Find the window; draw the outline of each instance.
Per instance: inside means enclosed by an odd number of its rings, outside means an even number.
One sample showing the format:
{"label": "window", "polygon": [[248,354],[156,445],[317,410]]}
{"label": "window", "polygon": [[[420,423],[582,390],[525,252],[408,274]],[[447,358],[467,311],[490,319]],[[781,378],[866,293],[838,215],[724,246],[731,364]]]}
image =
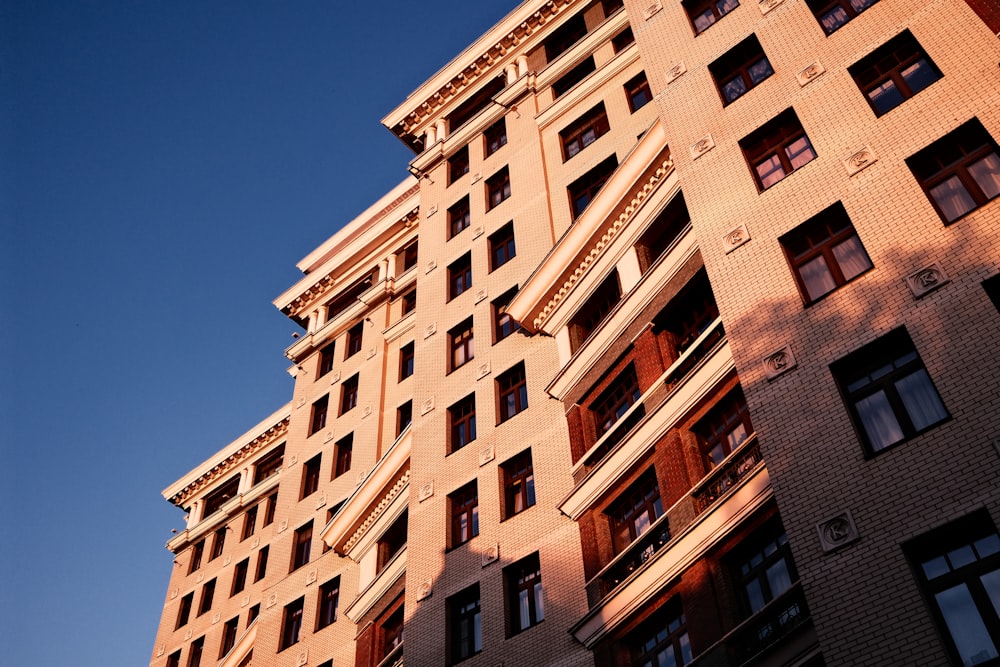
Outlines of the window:
{"label": "window", "polygon": [[257,582],[264,578],[266,574],[269,552],[269,546],[265,546],[259,550],[258,555],[254,581]]}
{"label": "window", "polygon": [[507,143],[507,133],[506,129],[505,118],[501,118],[495,123],[484,131],[485,150],[484,152],[486,158],[495,153]]}
{"label": "window", "polygon": [[467,542],[479,534],[479,526],[478,489],[477,480],[473,481],[448,495],[451,520],[450,547],[456,547]]}
{"label": "window", "polygon": [[643,272],[647,271],[668,251],[690,226],[690,218],[682,192],[679,192],[648,226],[636,244],[637,252]]}
{"label": "window", "polygon": [[564,129],[559,134],[562,147],[564,161],[569,160],[598,139],[610,131],[610,126],[607,114],[603,103],[600,103]]}
{"label": "window", "polygon": [[807,0],[805,1],[827,35],[831,34],[869,7],[875,4],[878,0]]}
{"label": "window", "polygon": [[267,526],[273,523],[276,509],[277,497],[277,492],[275,492],[266,499],[265,514],[262,526]]}
{"label": "window", "polygon": [[279,650],[283,650],[299,642],[300,638],[304,605],[304,597],[301,597],[284,607],[281,638]]}
{"label": "window", "polygon": [[618,165],[616,156],[613,154],[608,158],[604,160],[568,186],[567,190],[569,195],[572,216],[574,220],[580,216],[592,200],[598,193]]}
{"label": "window", "polygon": [[621,292],[617,270],[613,270],[594,291],[569,322],[569,329],[571,346],[574,351],[595,331],[615,307],[621,299]]}
{"label": "window", "polygon": [[652,615],[650,619],[644,622],[629,635],[625,643],[631,654],[631,664],[653,667],[663,667],[688,664],[692,661],[693,655],[686,628],[686,621],[679,596],[675,596]]}
{"label": "window", "polygon": [[904,31],[853,65],[848,70],[877,116],[883,115],[941,78],[941,73],[909,31]]}
{"label": "window", "polygon": [[241,592],[245,589],[246,581],[249,568],[249,558],[248,558],[241,561],[235,565],[230,597],[231,597]]}
{"label": "window", "polygon": [[715,468],[730,454],[737,449],[754,431],[742,389],[738,386],[719,402],[694,428],[699,437],[707,470]]}
{"label": "window", "polygon": [[396,436],[398,437],[412,422],[413,413],[412,406],[412,399],[404,403],[397,408],[397,421]]}
{"label": "window", "polygon": [[400,348],[400,361],[399,380],[401,381],[413,375],[414,371],[414,363],[415,353],[414,342],[411,341]]}
{"label": "window", "polygon": [[256,620],[260,613],[260,602],[251,607],[248,611],[247,616],[247,627]]}
{"label": "window", "polygon": [[553,95],[555,99],[561,96],[573,88],[584,79],[596,70],[596,66],[593,56],[589,56],[575,66],[552,84]]}
{"label": "window", "polygon": [[467,253],[448,266],[448,296],[449,300],[453,299],[470,289],[472,285],[471,253]]}
{"label": "window", "polygon": [[448,160],[449,185],[453,183],[469,172],[469,155],[468,146],[464,146],[451,156]]}
{"label": "window", "polygon": [[633,44],[635,40],[633,32],[630,26],[629,26],[617,34],[612,39],[612,43],[613,49],[616,54]]}
{"label": "window", "polygon": [[208,517],[220,510],[225,503],[238,495],[239,485],[239,474],[231,478],[219,487],[210,493],[205,497],[204,508],[202,516]]}
{"label": "window", "polygon": [[407,523],[408,511],[404,510],[400,517],[395,520],[378,541],[377,565],[376,573],[380,573],[405,547],[407,542]]}
{"label": "window", "polygon": [[1000,536],[987,510],[980,510],[916,539],[904,547],[918,583],[935,620],[942,629],[948,651],[954,664],[967,665],[994,664],[1000,653]]}
{"label": "window", "polygon": [[759,191],[765,190],[783,179],[789,174],[812,160],[816,155],[793,109],[788,109],[743,139],[739,143],[745,157],[753,172]]}
{"label": "window", "polygon": [[490,257],[490,271],[494,271],[513,259],[516,255],[513,223],[509,222],[490,236],[489,235],[488,241]]}
{"label": "window", "polygon": [[336,621],[336,614],[339,601],[339,588],[340,586],[339,577],[335,577],[321,586],[318,595],[317,619],[316,630],[318,631],[332,624]]}
{"label": "window", "polygon": [[[401,599],[399,606],[394,609],[390,608],[391,612],[382,620],[377,622],[378,626],[377,662],[379,664],[389,656],[401,650],[404,638],[404,607]],[[395,664],[388,661],[387,664]]]}
{"label": "window", "polygon": [[528,407],[528,401],[524,363],[520,362],[512,368],[499,375],[496,380],[498,392],[499,408],[499,422],[501,423],[511,418]]}
{"label": "window", "polygon": [[527,509],[535,504],[535,496],[532,459],[530,449],[505,462],[501,467],[504,487],[504,519],[509,518]]}
{"label": "window", "polygon": [[416,304],[417,291],[415,287],[401,296],[401,314],[404,316],[415,310]]}
{"label": "window", "polygon": [[544,47],[547,64],[553,61],[570,48],[587,34],[587,28],[584,17],[582,12],[571,17],[551,34],[544,43]]}
{"label": "window", "polygon": [[834,363],[831,367],[856,428],[869,453],[874,454],[888,447],[913,437],[946,420],[949,416],[906,330],[900,327]]}
{"label": "window", "polygon": [[334,479],[341,476],[346,473],[351,469],[351,463],[353,448],[353,432],[339,440],[335,445],[335,456]]}
{"label": "window", "polygon": [[191,546],[191,557],[189,564],[188,575],[198,570],[201,566],[204,552],[205,540],[203,539]]}
{"label": "window", "polygon": [[402,252],[402,271],[404,272],[416,266],[418,261],[418,242],[414,241],[405,247]]}
{"label": "window", "polygon": [[504,578],[509,597],[508,605],[509,627],[511,636],[544,621],[544,608],[542,584],[538,554],[534,553],[504,569]]}
{"label": "window", "polygon": [[353,409],[357,406],[359,385],[359,376],[356,374],[342,383],[341,392],[340,414],[342,415]]}
{"label": "window", "polygon": [[644,72],[641,72],[623,85],[626,95],[630,111],[634,113],[651,101],[653,98],[647,78]]}
{"label": "window", "polygon": [[634,367],[631,363],[601,394],[590,407],[594,417],[598,438],[610,431],[612,427],[639,399],[641,395]]}
{"label": "window", "polygon": [[[675,350],[678,357],[686,352],[713,324],[719,318],[719,312],[705,269],[700,269],[657,316],[654,320],[655,328],[667,331],[671,334]],[[701,344],[702,350],[706,345],[711,345],[722,337],[721,327],[715,334],[706,338]],[[694,354],[696,360],[704,357],[700,354]]]}
{"label": "window", "polygon": [[494,344],[509,336],[520,328],[519,323],[514,320],[506,311],[508,305],[517,293],[518,288],[515,286],[491,302],[494,327]]}
{"label": "window", "polygon": [[723,99],[723,106],[728,105],[773,74],[773,70],[756,36],[752,34],[721,57],[708,66]]}
{"label": "window", "polygon": [[447,599],[449,646],[449,664],[454,664],[480,652],[482,648],[481,618],[479,584],[478,583]]}
{"label": "window", "polygon": [[457,369],[473,359],[475,355],[474,342],[473,321],[472,316],[449,331],[449,348],[450,352],[449,367],[449,372]]}
{"label": "window", "polygon": [[243,541],[254,535],[255,531],[259,505],[255,505],[247,510],[244,516],[244,522],[240,540]]}
{"label": "window", "polygon": [[874,267],[842,204],[838,202],[783,236],[779,239],[803,297],[807,305],[859,276]]}
{"label": "window", "polygon": [[329,401],[329,395],[327,394],[312,404],[312,410],[309,434],[310,436],[326,427]]}
{"label": "window", "polygon": [[620,496],[606,511],[610,524],[614,549],[616,554],[625,550],[632,542],[645,533],[664,512],[657,479],[653,468],[647,471]]}
{"label": "window", "polygon": [[268,478],[278,473],[283,462],[284,444],[282,444],[277,447],[259,459],[256,463],[254,471],[254,477],[253,484],[256,485]]}
{"label": "window", "polygon": [[985,279],[982,283],[983,288],[992,302],[995,308],[1000,312],[1000,273],[989,278]]}
{"label": "window", "polygon": [[194,592],[192,591],[181,598],[179,606],[175,629],[182,627],[188,623],[193,605]]}
{"label": "window", "polygon": [[187,667],[200,667],[201,660],[204,647],[205,637],[203,636],[191,642]]}
{"label": "window", "polygon": [[448,209],[448,214],[449,230],[448,239],[452,238],[470,226],[471,222],[470,205],[468,196],[465,196]]}
{"label": "window", "polygon": [[364,321],[361,321],[350,328],[347,333],[346,348],[346,358],[349,358],[361,351],[363,338]]}
{"label": "window", "polygon": [[696,35],[701,33],[720,19],[739,6],[738,0],[685,0],[682,4],[686,11],[694,29]]}
{"label": "window", "polygon": [[331,372],[334,366],[335,343],[330,343],[323,348],[320,352],[318,373],[317,378],[322,377]]}
{"label": "window", "polygon": [[[326,519],[325,523],[328,524],[339,511],[346,500],[335,504],[327,509],[326,515],[325,519]],[[321,540],[321,553],[325,554],[333,548],[324,541]]]}
{"label": "window", "polygon": [[456,451],[476,439],[475,397],[474,393],[467,396],[448,408],[451,438],[449,444],[449,453]]}
{"label": "window", "polygon": [[463,125],[477,115],[484,109],[492,104],[492,98],[506,87],[506,75],[500,75],[485,85],[469,97],[448,116],[448,136],[452,135]]}
{"label": "window", "polygon": [[372,287],[378,272],[378,268],[373,268],[356,280],[347,288],[339,292],[336,296],[326,303],[326,321],[331,322],[349,309],[356,305],[361,295]]}
{"label": "window", "polygon": [[220,660],[228,654],[235,645],[237,637],[239,620],[238,616],[229,620],[224,624],[219,656]]}
{"label": "window", "polygon": [[165,667],[180,667],[181,654],[181,650],[179,649],[167,657]]}
{"label": "window", "polygon": [[624,6],[623,0],[603,0],[601,2],[605,18],[609,17]]}
{"label": "window", "polygon": [[300,500],[310,495],[318,490],[320,478],[321,458],[321,453],[306,462],[303,466],[303,473]]}
{"label": "window", "polygon": [[509,170],[506,166],[498,172],[486,180],[487,204],[487,211],[492,209],[511,196],[511,190]]}
{"label": "window", "polygon": [[749,537],[745,543],[739,547],[734,558],[734,574],[737,580],[745,614],[748,617],[758,612],[767,604],[791,588],[797,580],[797,575],[785,532],[779,520],[774,520]]}
{"label": "window", "polygon": [[978,120],[972,119],[909,158],[906,162],[940,216],[947,224],[952,222],[1000,195],[1000,148]]}
{"label": "window", "polygon": [[310,520],[307,524],[295,530],[293,541],[292,558],[291,566],[289,571],[292,572],[308,563],[310,559],[311,545],[313,529],[313,522]]}
{"label": "window", "polygon": [[216,585],[216,579],[213,579],[205,583],[203,587],[198,612],[198,616],[200,616],[211,610],[213,603]]}

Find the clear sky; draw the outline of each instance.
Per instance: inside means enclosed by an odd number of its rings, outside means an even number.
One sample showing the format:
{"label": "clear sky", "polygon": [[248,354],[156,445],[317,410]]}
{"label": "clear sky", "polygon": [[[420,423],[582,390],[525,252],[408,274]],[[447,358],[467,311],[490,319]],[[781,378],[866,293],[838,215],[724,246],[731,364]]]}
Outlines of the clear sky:
{"label": "clear sky", "polygon": [[400,2],[220,1],[0,0],[0,415],[3,419],[0,499],[5,510],[0,552],[0,664],[89,667],[148,665],[173,559],[164,546],[184,514],[161,498],[162,489],[291,399],[292,384],[283,352],[296,328],[270,302],[299,278],[295,262],[405,177],[410,152],[378,122],[408,94],[519,3],[512,0]]}

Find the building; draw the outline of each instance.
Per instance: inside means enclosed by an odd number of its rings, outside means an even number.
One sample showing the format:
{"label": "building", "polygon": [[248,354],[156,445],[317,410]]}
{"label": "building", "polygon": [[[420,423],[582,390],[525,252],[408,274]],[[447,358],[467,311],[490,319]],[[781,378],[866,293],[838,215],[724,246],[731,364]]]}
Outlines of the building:
{"label": "building", "polygon": [[163,496],[188,512],[187,528],[167,543],[176,558],[150,667],[281,665],[735,665],[1000,664],[1000,194],[1000,6],[990,0],[763,0],[605,1],[526,0],[382,120],[414,153],[409,177],[299,263],[304,276],[274,303],[305,331],[286,352],[296,381],[292,401],[166,489]]}

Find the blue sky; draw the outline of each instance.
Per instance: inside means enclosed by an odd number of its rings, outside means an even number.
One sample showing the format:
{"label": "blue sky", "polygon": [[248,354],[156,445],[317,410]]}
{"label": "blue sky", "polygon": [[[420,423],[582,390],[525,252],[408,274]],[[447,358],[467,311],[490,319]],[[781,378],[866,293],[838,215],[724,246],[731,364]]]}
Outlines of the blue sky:
{"label": "blue sky", "polygon": [[57,2],[0,0],[0,379],[0,412],[3,422],[0,492],[6,518],[0,545],[2,662],[11,665],[123,666],[148,664],[173,559],[163,546],[173,527],[183,527],[182,513],[162,499],[159,491],[290,399],[292,384],[282,352],[296,327],[271,305],[271,300],[298,279],[294,263],[406,176],[408,151],[378,121],[459,51],[518,4],[510,0],[351,3],[329,2]]}

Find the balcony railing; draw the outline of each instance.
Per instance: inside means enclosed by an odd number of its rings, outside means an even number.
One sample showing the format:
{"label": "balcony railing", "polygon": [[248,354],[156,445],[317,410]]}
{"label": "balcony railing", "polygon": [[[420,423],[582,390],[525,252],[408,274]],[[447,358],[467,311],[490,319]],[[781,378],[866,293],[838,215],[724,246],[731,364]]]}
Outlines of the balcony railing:
{"label": "balcony railing", "polygon": [[632,543],[593,580],[588,588],[588,598],[594,598],[601,599],[616,588],[634,572],[638,570],[670,541],[669,515],[663,515],[641,536]]}
{"label": "balcony railing", "polygon": [[395,667],[403,664],[403,641],[394,647],[378,664],[377,667]]}
{"label": "balcony railing", "polygon": [[734,487],[756,469],[763,460],[756,434],[753,434],[743,442],[737,450],[733,452],[718,466],[707,475],[693,488],[691,493],[695,500],[698,514],[707,509],[729,490]]}

